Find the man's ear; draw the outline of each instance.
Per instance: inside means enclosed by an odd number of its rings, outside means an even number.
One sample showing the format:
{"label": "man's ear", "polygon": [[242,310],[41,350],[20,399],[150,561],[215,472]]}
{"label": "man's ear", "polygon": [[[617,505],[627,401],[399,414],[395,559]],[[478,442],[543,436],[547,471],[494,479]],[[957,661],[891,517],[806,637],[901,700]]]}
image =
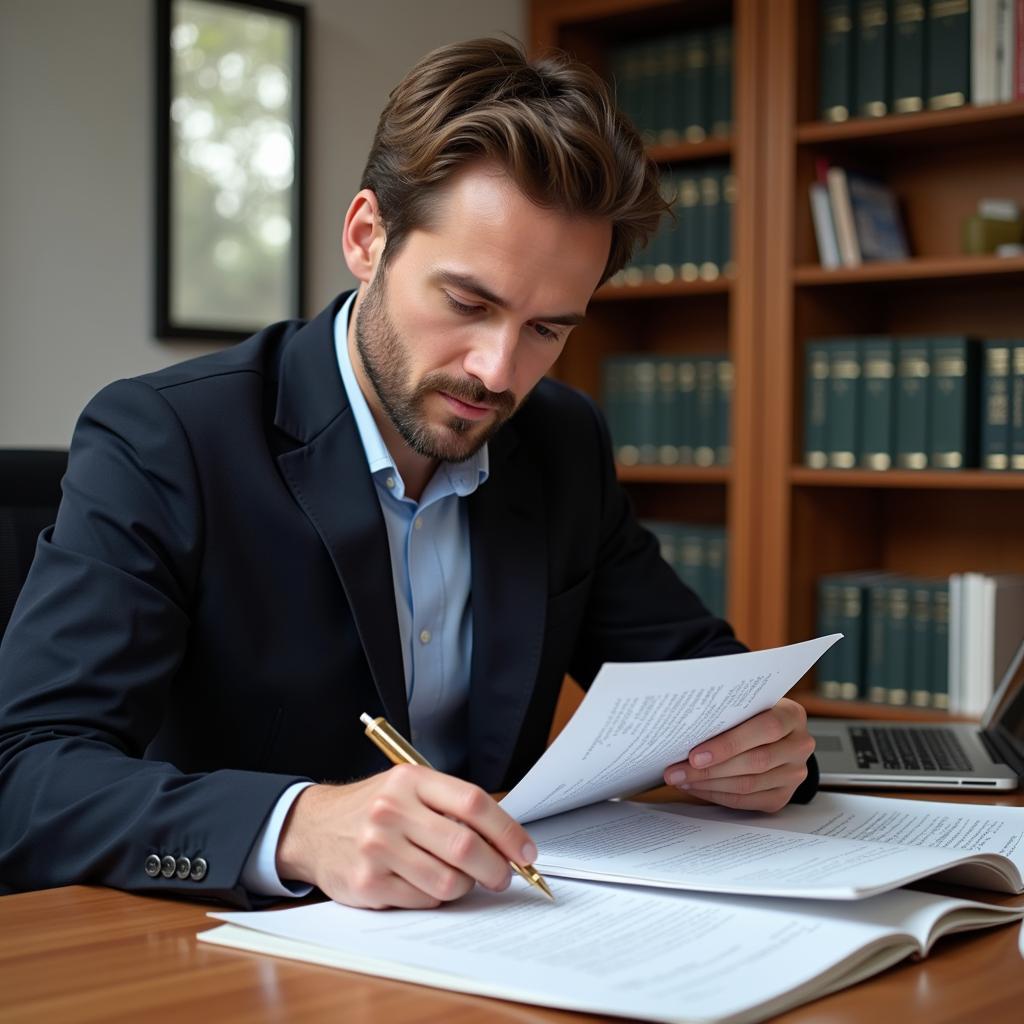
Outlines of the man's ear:
{"label": "man's ear", "polygon": [[342,241],[343,253],[347,266],[356,279],[365,284],[370,284],[379,263],[386,239],[384,228],[380,215],[376,194],[371,189],[363,189],[353,199],[349,207],[344,221]]}

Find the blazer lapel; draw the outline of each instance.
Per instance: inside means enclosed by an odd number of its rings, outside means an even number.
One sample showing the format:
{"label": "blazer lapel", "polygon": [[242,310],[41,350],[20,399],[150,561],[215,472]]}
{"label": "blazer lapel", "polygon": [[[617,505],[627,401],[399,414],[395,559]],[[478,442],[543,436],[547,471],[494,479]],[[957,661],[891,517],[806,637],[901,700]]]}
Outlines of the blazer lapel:
{"label": "blazer lapel", "polygon": [[347,295],[343,295],[290,339],[282,356],[275,424],[302,444],[278,456],[278,466],[295,499],[323,541],[346,594],[373,679],[389,721],[405,735],[409,734],[408,708],[386,528],[357,427],[338,370],[334,345],[334,320]]}
{"label": "blazer lapel", "polygon": [[537,471],[517,444],[513,424],[508,424],[490,443],[491,472],[487,481],[471,496],[469,504],[472,569],[473,644],[469,709],[470,778],[491,792],[502,784],[532,695],[543,642],[547,588],[547,547],[542,486]]}

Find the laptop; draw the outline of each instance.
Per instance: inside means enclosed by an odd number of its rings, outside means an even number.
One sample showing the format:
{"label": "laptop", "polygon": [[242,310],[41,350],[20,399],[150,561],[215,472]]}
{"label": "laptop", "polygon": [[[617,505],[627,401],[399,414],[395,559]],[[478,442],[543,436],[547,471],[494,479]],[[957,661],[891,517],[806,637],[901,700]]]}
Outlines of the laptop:
{"label": "laptop", "polygon": [[821,784],[854,787],[892,787],[926,789],[1001,790],[1015,789],[1024,775],[1024,643],[1022,639],[978,726],[970,723],[906,723],[866,720],[811,718],[808,724],[815,743]]}

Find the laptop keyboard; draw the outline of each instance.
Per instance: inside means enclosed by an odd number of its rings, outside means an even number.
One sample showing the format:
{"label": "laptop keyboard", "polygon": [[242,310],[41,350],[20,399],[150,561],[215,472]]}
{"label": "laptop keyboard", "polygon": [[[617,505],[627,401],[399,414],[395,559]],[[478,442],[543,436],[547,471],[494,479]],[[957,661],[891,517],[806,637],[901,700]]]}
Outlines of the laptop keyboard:
{"label": "laptop keyboard", "polygon": [[859,769],[881,768],[891,770],[912,770],[968,771],[972,767],[955,733],[949,729],[918,729],[894,727],[851,727],[849,729]]}

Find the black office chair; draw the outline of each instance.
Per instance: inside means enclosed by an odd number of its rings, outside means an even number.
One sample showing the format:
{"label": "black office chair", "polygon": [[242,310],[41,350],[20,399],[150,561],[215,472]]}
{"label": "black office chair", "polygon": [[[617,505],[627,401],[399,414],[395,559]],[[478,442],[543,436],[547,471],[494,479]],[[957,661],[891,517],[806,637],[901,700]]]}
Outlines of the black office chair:
{"label": "black office chair", "polygon": [[50,450],[0,450],[0,640],[4,634],[16,600],[31,565],[39,532],[54,522],[61,497],[60,483],[67,468],[67,452]]}

